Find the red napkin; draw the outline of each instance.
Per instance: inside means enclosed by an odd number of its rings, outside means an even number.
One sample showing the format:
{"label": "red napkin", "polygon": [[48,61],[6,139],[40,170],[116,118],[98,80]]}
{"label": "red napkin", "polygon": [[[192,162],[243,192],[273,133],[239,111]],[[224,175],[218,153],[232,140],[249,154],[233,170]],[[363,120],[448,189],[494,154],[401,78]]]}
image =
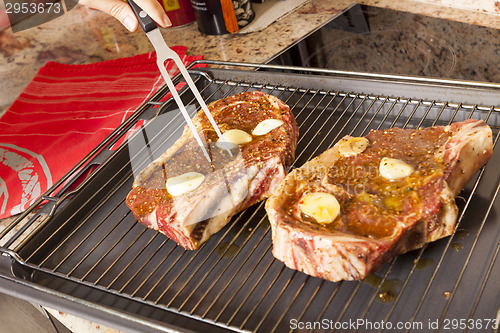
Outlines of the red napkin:
{"label": "red napkin", "polygon": [[[49,62],[42,68],[0,120],[0,218],[5,218],[23,211],[93,149],[155,92],[164,82],[157,67],[155,52],[130,57],[82,65],[71,65]],[[201,56],[186,56],[186,47],[175,46],[171,48],[178,53],[185,64],[204,58]]]}

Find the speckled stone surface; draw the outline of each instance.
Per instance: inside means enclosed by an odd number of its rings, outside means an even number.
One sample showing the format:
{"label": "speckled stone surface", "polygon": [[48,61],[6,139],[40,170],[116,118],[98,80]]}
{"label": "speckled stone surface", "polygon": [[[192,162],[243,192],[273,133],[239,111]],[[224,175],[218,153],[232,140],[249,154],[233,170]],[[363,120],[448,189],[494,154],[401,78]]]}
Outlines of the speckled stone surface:
{"label": "speckled stone surface", "polygon": [[[109,59],[131,56],[154,50],[143,32],[129,33],[120,23],[104,14],[84,7],[79,6],[66,14],[46,24],[14,34],[9,28],[0,33],[0,115],[10,105],[34,76],[40,67],[48,61],[54,61],[71,64],[89,63]],[[162,30],[169,45],[186,45],[188,54],[202,54],[207,59],[263,63],[281,50],[320,25],[350,5],[350,1],[311,0],[302,7],[259,32],[245,35],[204,36],[197,29],[196,23],[182,27]],[[363,0],[358,3],[404,11],[492,28],[479,36],[466,36],[460,31],[443,31],[443,33],[454,34],[456,41],[455,49],[469,46],[463,44],[464,39],[476,39],[476,45],[488,44],[491,36],[498,38],[500,23],[499,16],[436,5],[429,5],[418,1],[400,0]],[[438,51],[433,70],[447,71],[452,70],[460,75],[474,68],[480,68],[484,60],[477,56],[472,57],[467,61],[469,68],[455,68],[450,69],[439,63],[440,55]],[[88,327],[87,323],[73,316],[60,314],[62,320],[78,332],[77,327]],[[435,41],[438,50],[446,52],[447,48]],[[12,219],[0,221],[0,228],[4,228]],[[496,82],[495,77],[477,77]],[[102,332],[105,328],[100,326],[96,328]],[[498,65],[496,71],[498,76]]]}
{"label": "speckled stone surface", "polygon": [[[15,99],[34,76],[40,67],[48,61],[54,61],[71,64],[89,63],[104,60],[130,56],[151,51],[153,48],[143,32],[130,33],[117,21],[100,12],[83,7],[78,6],[66,14],[42,25],[13,34],[10,28],[0,32],[0,88],[3,93],[0,99],[0,110],[5,110]],[[169,45],[184,45],[188,47],[188,54],[203,54],[206,59],[252,62],[261,63],[342,9],[344,5],[336,6],[320,1],[312,1],[311,3],[261,32],[245,35],[204,36],[198,31],[196,23],[181,27],[161,30]]]}
{"label": "speckled stone surface", "polygon": [[500,15],[500,2],[496,1],[474,0],[414,0],[424,3],[444,6],[469,10],[471,11],[488,13],[496,15]]}
{"label": "speckled stone surface", "polygon": [[[87,63],[135,55],[154,50],[142,32],[130,33],[115,20],[100,12],[83,7],[78,6],[66,14],[54,20],[37,27],[13,34],[10,28],[0,32],[0,89],[2,93],[0,97],[0,113],[10,105],[34,76],[40,67],[49,61],[73,64]],[[188,47],[188,54],[203,54],[206,59],[262,63],[270,58],[285,47],[317,27],[343,9],[350,5],[350,1],[341,0],[333,1],[311,0],[303,6],[260,32],[244,35],[205,36],[198,31],[196,23],[177,28],[161,29],[169,45],[184,45]],[[497,16],[410,1],[366,0],[359,3],[395,9],[500,29],[500,23]]]}
{"label": "speckled stone surface", "polygon": [[[353,13],[361,13],[358,6],[351,11],[349,24],[339,25],[342,19],[333,24],[329,24],[307,39],[307,43],[301,43],[300,56],[295,56],[292,61],[285,58],[278,60],[288,65],[325,68],[345,71],[455,79],[471,81],[500,82],[500,69],[497,64],[500,53],[500,35],[497,29],[485,27],[479,27],[464,23],[440,19],[404,12],[400,12],[371,6],[364,8],[361,19]],[[300,52],[294,48],[295,54]]]}

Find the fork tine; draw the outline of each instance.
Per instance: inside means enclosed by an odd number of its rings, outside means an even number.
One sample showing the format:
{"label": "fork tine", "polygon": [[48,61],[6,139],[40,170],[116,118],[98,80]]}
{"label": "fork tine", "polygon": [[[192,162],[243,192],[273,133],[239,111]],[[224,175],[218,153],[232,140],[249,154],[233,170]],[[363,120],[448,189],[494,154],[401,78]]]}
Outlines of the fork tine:
{"label": "fork tine", "polygon": [[[185,119],[189,119],[190,117],[171,79],[169,74],[166,69],[164,64],[166,60],[170,59],[175,60],[168,56],[162,59],[157,58],[157,63],[160,70],[174,99]],[[192,122],[187,122],[188,125],[195,138],[202,150],[207,160],[211,163],[211,159],[206,148],[206,143],[199,135],[197,131]]]}
{"label": "fork tine", "polygon": [[211,114],[208,108],[199,91],[188,72],[178,54],[172,51],[171,58],[175,62],[183,77],[193,93],[195,97],[210,123],[216,132],[219,138],[221,138],[222,134]]}
{"label": "fork tine", "polygon": [[190,118],[188,113],[172,81],[170,76],[165,67],[165,61],[169,59],[173,60],[191,89],[199,103],[204,111],[212,126],[220,137],[220,132],[201,96],[193,82],[178,54],[168,47],[157,25],[151,17],[139,6],[132,0],[127,0],[139,22],[140,25],[150,40],[156,51],[157,60],[157,64],[162,75],[168,87],[188,125],[195,138],[202,150],[209,163],[213,163],[208,153],[206,143],[202,140]]}
{"label": "fork tine", "polygon": [[[168,50],[166,58],[174,61],[181,74],[188,85],[206,116],[215,132],[217,133],[218,138],[224,142],[226,140],[222,136],[222,134],[210,112],[198,89],[192,79],[190,75],[184,65],[178,54],[176,53],[167,46]],[[229,156],[233,157],[233,153],[226,146],[226,150]]]}

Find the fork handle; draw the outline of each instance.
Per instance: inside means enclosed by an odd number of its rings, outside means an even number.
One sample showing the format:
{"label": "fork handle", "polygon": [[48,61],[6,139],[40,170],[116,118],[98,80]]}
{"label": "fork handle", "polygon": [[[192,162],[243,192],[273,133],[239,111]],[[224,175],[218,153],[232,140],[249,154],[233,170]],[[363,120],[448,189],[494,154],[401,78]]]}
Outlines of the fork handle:
{"label": "fork handle", "polygon": [[127,0],[127,2],[131,7],[134,13],[138,20],[140,25],[142,28],[146,33],[158,28],[158,26],[149,15],[132,0]]}

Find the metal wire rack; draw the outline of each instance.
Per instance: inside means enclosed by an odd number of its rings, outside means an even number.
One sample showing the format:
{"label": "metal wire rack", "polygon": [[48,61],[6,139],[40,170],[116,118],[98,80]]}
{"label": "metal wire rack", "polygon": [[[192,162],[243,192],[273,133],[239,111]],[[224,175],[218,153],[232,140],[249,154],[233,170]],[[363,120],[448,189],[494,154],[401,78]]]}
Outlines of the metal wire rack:
{"label": "metal wire rack", "polygon": [[[38,290],[37,301],[67,308],[85,317],[96,318],[115,326],[140,331],[162,331],[177,330],[259,332],[394,331],[437,331],[465,324],[465,331],[488,326],[493,331],[498,323],[500,290],[496,277],[500,272],[500,223],[498,218],[500,179],[496,166],[500,161],[498,142],[500,134],[500,103],[489,105],[482,102],[497,98],[500,87],[461,82],[413,80],[398,82],[400,78],[352,76],[348,73],[309,70],[305,72],[278,66],[263,66],[268,70],[296,71],[291,73],[258,72],[227,69],[201,69],[191,72],[199,76],[196,82],[207,102],[245,91],[259,90],[277,97],[289,105],[300,127],[300,134],[294,167],[299,166],[330,147],[344,135],[363,136],[371,130],[393,127],[416,128],[439,125],[472,118],[485,120],[494,132],[494,153],[492,159],[471,181],[457,199],[460,211],[458,228],[452,236],[427,245],[421,249],[399,256],[363,281],[332,283],[291,270],[273,258],[270,228],[262,202],[233,217],[232,221],[197,251],[187,251],[162,235],[137,223],[125,204],[125,197],[132,185],[134,174],[166,149],[181,134],[183,121],[170,100],[164,101],[167,91],[162,90],[138,110],[135,115],[72,172],[73,182],[90,165],[101,164],[96,171],[75,188],[62,181],[39,201],[46,205],[30,219],[21,217],[0,234],[2,259],[10,261],[0,266],[0,276],[24,294]],[[116,150],[109,148],[141,119],[149,121],[128,142]],[[194,100],[188,91],[181,91],[184,104],[193,104]],[[457,97],[447,100],[433,98],[433,94]],[[469,101],[469,96],[478,96],[477,102]],[[347,90],[351,85],[364,90]],[[399,89],[387,94],[395,85]]]}

